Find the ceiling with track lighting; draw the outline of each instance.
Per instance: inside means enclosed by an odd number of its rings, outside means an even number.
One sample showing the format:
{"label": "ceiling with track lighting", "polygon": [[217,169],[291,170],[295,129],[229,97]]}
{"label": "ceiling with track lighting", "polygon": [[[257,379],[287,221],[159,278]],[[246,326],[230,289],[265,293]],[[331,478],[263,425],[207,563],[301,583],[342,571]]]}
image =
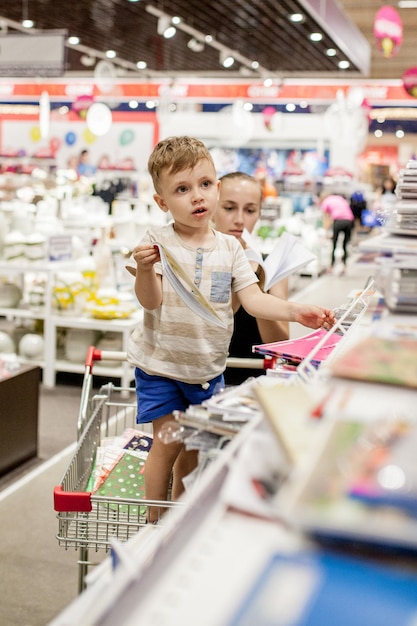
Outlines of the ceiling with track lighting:
{"label": "ceiling with track lighting", "polygon": [[[400,79],[404,71],[417,63],[415,48],[415,33],[417,29],[417,8],[397,8],[403,22],[404,36],[400,50],[392,57],[386,58],[376,49],[373,32],[374,16],[383,3],[371,0],[244,0],[205,2],[190,0],[75,0],[58,2],[54,0],[26,0],[13,2],[0,0],[0,35],[23,32],[27,36],[41,32],[64,29],[66,33],[65,74],[93,74],[99,60],[109,60],[121,76],[133,74],[148,78],[164,76],[188,76],[222,78],[306,77]],[[33,28],[22,27],[22,20],[32,20]],[[163,36],[167,25],[171,28],[171,38]]]}

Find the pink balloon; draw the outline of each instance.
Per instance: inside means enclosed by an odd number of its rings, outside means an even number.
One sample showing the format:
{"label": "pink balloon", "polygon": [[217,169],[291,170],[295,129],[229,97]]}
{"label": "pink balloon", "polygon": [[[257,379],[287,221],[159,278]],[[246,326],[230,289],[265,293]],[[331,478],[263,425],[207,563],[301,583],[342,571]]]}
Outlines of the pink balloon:
{"label": "pink balloon", "polygon": [[417,67],[411,67],[404,72],[402,78],[404,88],[407,93],[413,97],[417,97]]}
{"label": "pink balloon", "polygon": [[52,137],[49,142],[49,147],[50,149],[52,154],[55,155],[61,145],[61,141],[60,139],[56,137]]}
{"label": "pink balloon", "polygon": [[398,51],[402,42],[403,36],[403,27],[401,18],[396,9],[389,5],[385,5],[379,9],[375,17],[374,24],[374,34],[376,41],[377,48],[382,52],[385,57],[389,57],[395,55]]}

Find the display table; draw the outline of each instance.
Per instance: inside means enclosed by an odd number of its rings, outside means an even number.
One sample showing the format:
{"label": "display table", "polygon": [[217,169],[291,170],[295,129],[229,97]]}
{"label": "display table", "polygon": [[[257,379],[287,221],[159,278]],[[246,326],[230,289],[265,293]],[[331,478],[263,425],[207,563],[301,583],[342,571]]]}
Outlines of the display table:
{"label": "display table", "polygon": [[0,475],[9,471],[21,463],[37,455],[38,447],[38,420],[39,398],[40,370],[38,366],[25,365],[21,367],[7,378],[0,380]]}

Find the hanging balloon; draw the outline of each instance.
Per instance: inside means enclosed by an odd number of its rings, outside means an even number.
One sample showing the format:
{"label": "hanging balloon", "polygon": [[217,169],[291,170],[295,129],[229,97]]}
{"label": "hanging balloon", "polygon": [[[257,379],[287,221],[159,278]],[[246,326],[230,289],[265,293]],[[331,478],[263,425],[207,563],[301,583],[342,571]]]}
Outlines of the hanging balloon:
{"label": "hanging balloon", "polygon": [[265,128],[270,131],[272,130],[272,122],[273,118],[276,113],[276,112],[275,108],[271,106],[268,106],[263,109],[262,113],[262,117]]}
{"label": "hanging balloon", "polygon": [[93,103],[93,98],[88,95],[83,95],[76,98],[72,105],[71,109],[82,119],[86,119],[87,112],[90,107]]}
{"label": "hanging balloon", "polygon": [[135,137],[134,131],[130,129],[126,129],[121,133],[119,141],[121,146],[126,146],[132,143]]}
{"label": "hanging balloon", "polygon": [[112,113],[110,108],[105,103],[94,103],[88,110],[86,120],[88,129],[96,136],[102,136],[108,133],[112,125]]}
{"label": "hanging balloon", "polygon": [[54,137],[50,139],[49,143],[49,147],[51,152],[54,157],[61,145],[61,141],[58,137]]}
{"label": "hanging balloon", "polygon": [[33,126],[30,130],[30,136],[32,140],[32,141],[37,142],[41,139],[41,134],[40,127],[38,126]]}
{"label": "hanging balloon", "polygon": [[93,133],[87,128],[86,128],[83,134],[83,138],[84,140],[87,144],[91,144],[95,142],[97,138],[97,136]]}
{"label": "hanging balloon", "polygon": [[374,36],[376,40],[377,48],[382,52],[385,57],[391,57],[397,53],[401,45],[403,37],[403,27],[401,19],[397,11],[392,6],[386,5],[379,9],[375,17],[374,24]]}
{"label": "hanging balloon", "polygon": [[417,67],[411,67],[404,72],[402,78],[404,88],[407,93],[413,97],[417,98]]}
{"label": "hanging balloon", "polygon": [[70,131],[65,135],[65,141],[68,146],[71,146],[75,144],[76,140],[76,135],[74,132]]}

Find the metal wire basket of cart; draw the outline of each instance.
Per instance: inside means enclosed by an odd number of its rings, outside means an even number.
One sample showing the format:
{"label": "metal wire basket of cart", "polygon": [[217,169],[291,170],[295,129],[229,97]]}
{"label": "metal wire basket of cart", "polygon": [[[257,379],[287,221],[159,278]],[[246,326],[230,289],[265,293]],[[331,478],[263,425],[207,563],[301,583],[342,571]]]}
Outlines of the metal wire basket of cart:
{"label": "metal wire basket of cart", "polygon": [[[95,362],[103,360],[120,361],[126,359],[125,353],[102,351],[90,346],[87,354],[78,420],[78,438],[75,451],[59,484],[54,490],[54,508],[57,513],[58,523],[58,531],[56,536],[60,545],[66,548],[74,548],[79,550],[79,572],[78,587],[81,592],[85,586],[85,578],[92,563],[89,559],[89,551],[109,550],[112,540],[125,542],[147,525],[147,511],[150,506],[158,508],[158,519],[162,518],[162,513],[177,504],[170,501],[153,501],[138,497],[140,493],[135,493],[135,497],[130,497],[130,493],[138,490],[140,467],[144,463],[132,455],[123,455],[124,463],[123,471],[127,472],[126,486],[130,485],[130,489],[122,487],[117,493],[100,495],[103,490],[92,490],[92,478],[97,468],[97,458],[102,442],[123,436],[128,430],[135,428],[136,414],[136,400],[134,388],[118,387],[111,383],[104,384],[95,394],[93,388],[93,367]],[[122,471],[118,463],[114,463],[113,469]]]}

